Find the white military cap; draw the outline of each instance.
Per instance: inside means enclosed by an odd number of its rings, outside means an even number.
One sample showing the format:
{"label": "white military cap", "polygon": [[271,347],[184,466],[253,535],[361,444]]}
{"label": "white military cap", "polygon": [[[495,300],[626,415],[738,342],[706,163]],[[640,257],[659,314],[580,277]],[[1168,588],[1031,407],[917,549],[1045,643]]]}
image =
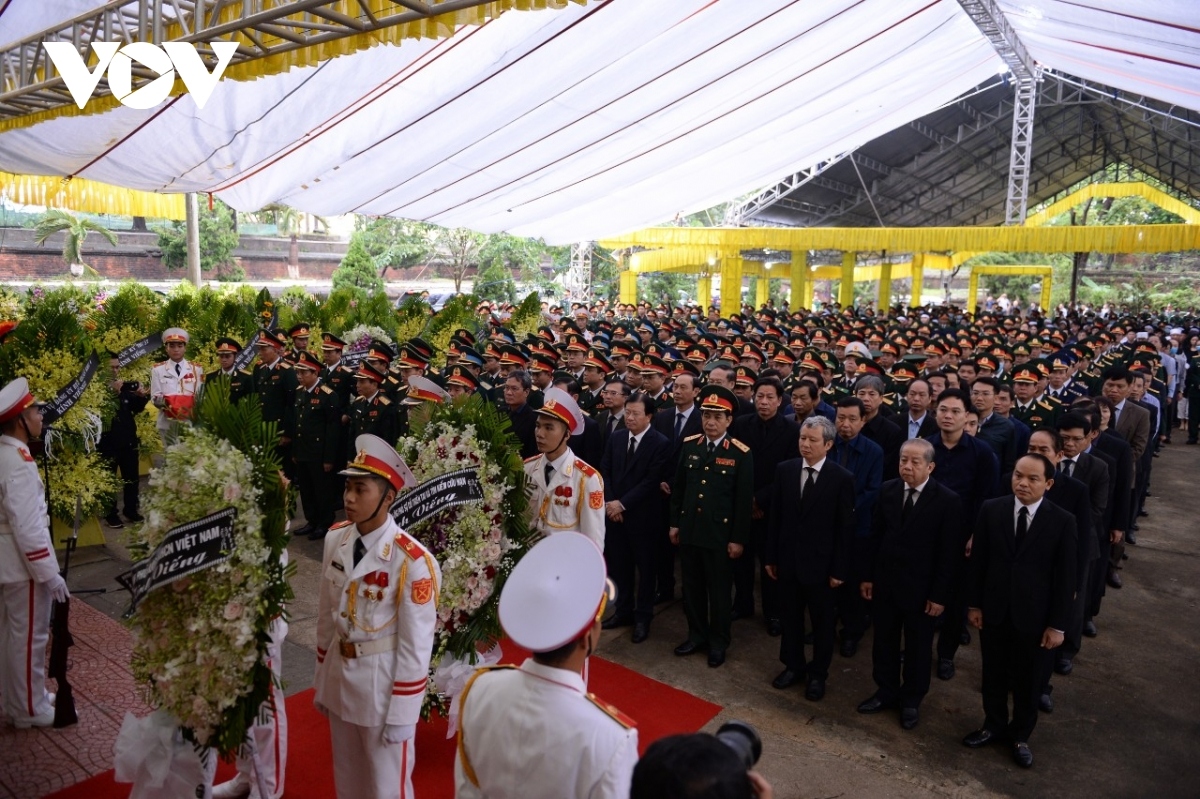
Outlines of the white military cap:
{"label": "white military cap", "polygon": [[407,380],[408,388],[407,395],[401,404],[408,405],[419,405],[425,402],[445,403],[450,398],[447,392],[430,379],[419,375],[413,375]]}
{"label": "white military cap", "polygon": [[571,435],[578,435],[584,431],[584,415],[571,395],[561,388],[552,387],[545,389],[543,406],[535,412],[565,422]]}
{"label": "white military cap", "polygon": [[37,402],[29,390],[28,381],[23,377],[19,377],[6,384],[0,391],[0,425],[17,418],[28,408]]}
{"label": "white military cap", "polygon": [[169,343],[187,343],[189,340],[189,334],[181,328],[173,327],[175,328],[169,328],[163,331],[162,338],[164,344]]}
{"label": "white military cap", "polygon": [[362,434],[355,439],[356,458],[338,473],[345,476],[377,476],[385,478],[397,491],[403,488],[413,488],[416,484],[416,480],[410,469],[392,446],[377,436],[369,434]]}
{"label": "white military cap", "polygon": [[603,554],[591,539],[578,532],[561,532],[553,534],[539,542],[519,561],[505,583],[499,600],[498,615],[503,630],[517,645],[536,653],[553,651],[579,638],[602,616],[607,602],[615,597],[615,591],[607,578]]}

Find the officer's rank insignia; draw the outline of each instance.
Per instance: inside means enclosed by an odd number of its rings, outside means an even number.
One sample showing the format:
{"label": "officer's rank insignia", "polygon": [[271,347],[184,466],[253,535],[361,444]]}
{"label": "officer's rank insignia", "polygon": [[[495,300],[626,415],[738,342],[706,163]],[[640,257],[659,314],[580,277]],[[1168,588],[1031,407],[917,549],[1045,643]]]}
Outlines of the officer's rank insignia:
{"label": "officer's rank insignia", "polygon": [[602,508],[604,503],[604,498],[603,491],[594,491],[589,493],[589,505],[591,509],[598,510]]}
{"label": "officer's rank insignia", "polygon": [[34,462],[35,460],[33,456],[27,451],[18,447],[18,451],[23,461],[28,462]]}
{"label": "officer's rank insignia", "polygon": [[716,465],[723,466],[736,466],[736,461],[732,459],[720,458],[719,457],[715,459]]}
{"label": "officer's rank insignia", "polygon": [[433,582],[432,578],[425,578],[416,580],[412,583],[411,594],[412,601],[416,604],[421,605],[428,603],[433,597]]}

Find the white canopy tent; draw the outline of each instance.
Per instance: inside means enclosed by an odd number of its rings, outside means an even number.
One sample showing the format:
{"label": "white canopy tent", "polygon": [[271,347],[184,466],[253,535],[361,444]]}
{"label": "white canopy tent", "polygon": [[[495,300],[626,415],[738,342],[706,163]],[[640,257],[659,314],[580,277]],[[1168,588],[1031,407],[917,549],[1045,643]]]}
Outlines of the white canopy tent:
{"label": "white canopy tent", "polygon": [[[249,82],[222,81],[202,111],[186,95],[146,112],[121,107],[95,114],[59,116],[24,127],[9,124],[0,133],[0,170],[22,174],[73,175],[131,188],[163,192],[208,191],[242,211],[279,201],[318,215],[352,212],[403,217],[566,242],[594,239],[654,224],[728,200],[859,145],[942,106],[1005,68],[992,46],[954,0],[608,0],[551,11],[511,12],[447,38],[381,46]],[[1192,0],[1026,0],[1000,5],[1032,55],[1043,66],[1194,109],[1200,108],[1200,5]],[[43,2],[12,0],[0,18],[0,43],[26,35]]]}

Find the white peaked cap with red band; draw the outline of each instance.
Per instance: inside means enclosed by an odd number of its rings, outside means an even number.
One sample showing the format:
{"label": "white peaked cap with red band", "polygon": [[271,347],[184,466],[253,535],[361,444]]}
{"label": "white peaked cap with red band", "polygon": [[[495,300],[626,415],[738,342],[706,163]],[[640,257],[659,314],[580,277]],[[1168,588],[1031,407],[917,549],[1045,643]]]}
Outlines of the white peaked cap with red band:
{"label": "white peaked cap with red band", "polygon": [[377,436],[369,434],[362,434],[355,439],[356,458],[338,473],[345,476],[377,476],[385,478],[397,491],[416,486],[416,480],[410,469],[392,446]]}
{"label": "white peaked cap with red band", "polygon": [[578,532],[558,532],[535,544],[515,566],[504,585],[499,602],[498,615],[503,630],[517,645],[536,653],[553,651],[579,638],[601,617],[606,603],[616,597],[613,585],[607,578],[603,554],[591,539]]}
{"label": "white peaked cap with red band", "polygon": [[4,424],[16,418],[28,408],[37,402],[31,393],[26,378],[21,377],[15,379],[0,389],[0,424]]}
{"label": "white peaked cap with red band", "polygon": [[544,390],[543,406],[535,412],[559,420],[566,424],[571,435],[580,435],[584,429],[584,414],[570,394],[561,388],[552,387]]}

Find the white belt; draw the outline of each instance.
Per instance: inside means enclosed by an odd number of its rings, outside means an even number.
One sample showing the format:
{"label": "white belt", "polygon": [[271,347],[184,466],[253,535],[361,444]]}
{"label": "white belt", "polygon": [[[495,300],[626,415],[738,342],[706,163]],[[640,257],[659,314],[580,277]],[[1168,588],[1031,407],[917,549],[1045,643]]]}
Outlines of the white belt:
{"label": "white belt", "polygon": [[339,642],[339,651],[344,658],[351,659],[392,651],[396,649],[398,641],[398,635],[393,635],[383,638],[360,642],[351,642],[343,640]]}

